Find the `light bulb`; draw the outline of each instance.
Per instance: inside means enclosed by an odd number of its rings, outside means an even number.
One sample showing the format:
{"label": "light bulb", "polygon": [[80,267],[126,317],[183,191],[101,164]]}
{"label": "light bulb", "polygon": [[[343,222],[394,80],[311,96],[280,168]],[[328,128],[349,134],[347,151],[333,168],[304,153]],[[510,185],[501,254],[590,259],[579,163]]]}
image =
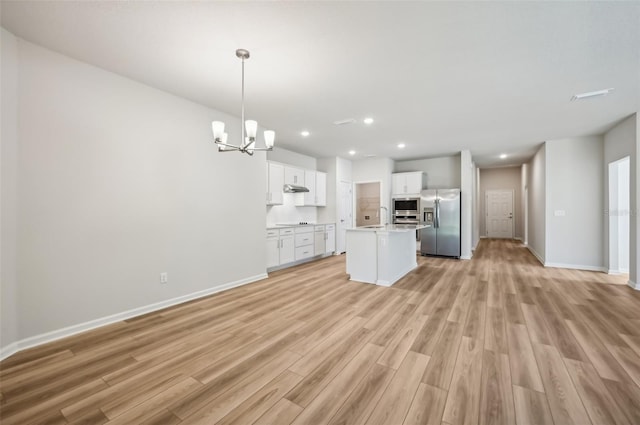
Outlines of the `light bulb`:
{"label": "light bulb", "polygon": [[227,146],[223,145],[227,143],[228,135],[227,133],[223,133],[220,139],[220,142],[223,144],[218,144],[219,150],[223,150],[221,151],[227,150]]}
{"label": "light bulb", "polygon": [[246,120],[245,123],[246,133],[247,137],[252,138],[250,139],[255,139],[257,131],[257,121],[251,120]]}
{"label": "light bulb", "polygon": [[224,128],[225,126],[224,122],[218,121],[213,121],[212,124],[212,130],[214,138],[214,140],[220,140],[224,132]]}
{"label": "light bulb", "polygon": [[265,130],[264,133],[265,144],[266,148],[270,149],[273,148],[275,139],[275,132],[270,130]]}

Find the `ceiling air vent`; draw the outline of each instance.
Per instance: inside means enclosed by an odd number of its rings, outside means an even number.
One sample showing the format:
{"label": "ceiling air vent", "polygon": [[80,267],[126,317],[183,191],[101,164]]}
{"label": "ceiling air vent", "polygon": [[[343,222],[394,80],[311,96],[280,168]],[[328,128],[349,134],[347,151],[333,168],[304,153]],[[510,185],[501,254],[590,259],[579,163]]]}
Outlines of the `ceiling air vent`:
{"label": "ceiling air vent", "polygon": [[352,118],[348,119],[334,121],[333,124],[338,125],[338,126],[352,124],[356,122],[356,120]]}

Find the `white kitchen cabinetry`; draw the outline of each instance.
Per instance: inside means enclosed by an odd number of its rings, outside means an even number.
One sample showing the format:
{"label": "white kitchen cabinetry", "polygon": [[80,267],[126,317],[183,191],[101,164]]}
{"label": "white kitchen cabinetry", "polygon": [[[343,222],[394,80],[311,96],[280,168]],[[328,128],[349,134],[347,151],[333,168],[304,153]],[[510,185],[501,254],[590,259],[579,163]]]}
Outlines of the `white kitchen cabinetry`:
{"label": "white kitchen cabinetry", "polygon": [[327,194],[326,193],[327,177],[326,173],[322,172],[316,172],[316,206],[326,206],[326,198]]}
{"label": "white kitchen cabinetry", "polygon": [[296,200],[296,206],[326,206],[326,173],[309,170],[304,170],[304,185],[310,191],[299,194]]}
{"label": "white kitchen cabinetry", "polygon": [[422,172],[407,172],[403,173],[392,173],[392,196],[396,197],[399,196],[414,196],[419,195],[424,187],[426,187],[426,175]]}
{"label": "white kitchen cabinetry", "polygon": [[295,261],[294,244],[294,229],[267,229],[267,268],[270,268]]}
{"label": "white kitchen cabinetry", "polygon": [[304,175],[305,186],[310,192],[303,192],[303,205],[310,205],[308,206],[316,205],[316,172],[311,170],[305,170]]}
{"label": "white kitchen cabinetry", "polygon": [[301,227],[295,228],[295,261],[296,261],[312,257],[314,256],[314,226],[305,226]]}
{"label": "white kitchen cabinetry", "polygon": [[325,226],[325,253],[331,253],[335,252],[336,248],[335,224],[329,224]]}
{"label": "white kitchen cabinetry", "polygon": [[319,226],[315,226],[314,237],[314,255],[322,255],[325,253],[326,241],[325,225],[321,225]]}
{"label": "white kitchen cabinetry", "polygon": [[267,205],[283,205],[283,191],[285,168],[283,165],[269,162],[267,165],[267,188],[266,201]]}
{"label": "white kitchen cabinetry", "polygon": [[301,186],[305,185],[304,177],[305,171],[302,169],[293,167],[285,166],[284,169],[284,184],[289,184]]}

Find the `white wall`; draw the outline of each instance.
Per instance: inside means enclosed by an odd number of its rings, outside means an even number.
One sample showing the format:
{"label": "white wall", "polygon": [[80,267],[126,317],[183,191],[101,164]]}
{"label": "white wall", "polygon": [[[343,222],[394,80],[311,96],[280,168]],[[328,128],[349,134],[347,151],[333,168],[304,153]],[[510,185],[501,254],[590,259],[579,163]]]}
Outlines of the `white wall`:
{"label": "white wall", "polygon": [[461,188],[461,183],[460,154],[451,156],[415,160],[399,161],[395,161],[394,172],[424,171],[427,175],[427,189],[433,189],[456,188]]}
{"label": "white wall", "polygon": [[461,186],[460,184],[461,192],[461,259],[471,259],[472,237],[473,230],[472,211],[472,203],[473,181],[472,175],[474,170],[470,151],[461,151]]}
{"label": "white wall", "polygon": [[[603,169],[607,169],[609,163],[630,156],[630,201],[631,219],[629,224],[630,228],[630,246],[629,279],[632,285],[637,287],[638,279],[638,269],[639,256],[638,243],[640,239],[638,221],[638,205],[640,185],[638,181],[640,175],[637,171],[638,167],[637,155],[640,135],[638,131],[639,119],[637,114],[633,114],[614,127],[604,135],[604,146]],[[604,258],[605,268],[610,268],[609,262],[609,221],[606,216],[603,221]],[[603,177],[604,185],[604,200],[609,200],[609,184],[608,173],[605,172]]]}
{"label": "white wall", "polygon": [[544,143],[531,160],[527,163],[528,201],[529,216],[528,223],[528,248],[543,264],[545,263],[546,247],[546,229],[545,225],[546,219],[545,215],[546,207],[545,184],[546,186],[545,167],[545,146]]}
{"label": "white wall", "polygon": [[[604,211],[603,195],[604,191],[603,157],[603,136],[591,136],[550,141],[546,142],[546,250],[545,265],[552,266],[599,270],[603,270],[603,259],[605,240],[603,239]],[[564,211],[564,216],[557,215]]]}
{"label": "white wall", "polygon": [[528,243],[528,221],[529,217],[528,192],[528,174],[528,164],[522,164],[521,168],[521,194],[522,216],[522,240],[525,245],[529,244]]}
{"label": "white wall", "polygon": [[281,148],[276,146],[273,151],[267,151],[267,160],[293,165],[300,168],[312,170],[317,170],[317,159],[313,157]]}
{"label": "white wall", "polygon": [[[267,267],[264,245],[264,182],[267,156],[261,152],[252,157],[235,153],[218,153],[211,140],[210,122],[215,119],[226,121],[230,140],[239,138],[240,120],[20,40],[19,41],[17,201],[18,339],[23,339],[198,292],[263,276]],[[168,272],[169,284],[159,284],[159,272]],[[3,90],[2,105],[9,95]]]}
{"label": "white wall", "polygon": [[[280,223],[294,223],[303,222],[314,223],[318,221],[317,207],[312,206],[298,207],[295,206],[296,199],[302,194],[283,193],[283,205],[266,206],[266,225],[268,226]],[[317,170],[317,162],[316,158],[277,147],[272,151],[267,152],[267,159],[273,161],[297,167],[302,169],[313,170]]]}
{"label": "white wall", "polygon": [[0,44],[1,57],[0,61],[1,93],[0,111],[1,115],[0,140],[0,181],[1,187],[0,214],[0,355],[4,349],[19,341],[17,324],[18,311],[16,256],[17,242],[16,225],[17,215],[17,163],[18,147],[17,122],[18,88],[18,62],[17,39],[11,34],[1,28]]}
{"label": "white wall", "polygon": [[472,212],[473,222],[472,249],[475,250],[480,238],[480,220],[482,213],[480,209],[479,199],[481,195],[480,192],[480,169],[473,163],[473,178],[472,183],[473,189],[473,205]]}
{"label": "white wall", "polygon": [[514,230],[514,237],[522,239],[524,234],[523,221],[522,196],[521,173],[521,167],[507,167],[503,168],[481,169],[480,174],[479,214],[480,218],[479,223],[480,229],[480,233],[483,237],[487,235],[486,224],[486,191],[499,189],[512,190],[514,194],[513,202]]}
{"label": "white wall", "polygon": [[391,175],[394,169],[394,165],[393,160],[386,158],[370,158],[352,162],[352,178],[354,183],[361,182],[381,181],[381,205],[387,207],[390,211],[391,197]]}

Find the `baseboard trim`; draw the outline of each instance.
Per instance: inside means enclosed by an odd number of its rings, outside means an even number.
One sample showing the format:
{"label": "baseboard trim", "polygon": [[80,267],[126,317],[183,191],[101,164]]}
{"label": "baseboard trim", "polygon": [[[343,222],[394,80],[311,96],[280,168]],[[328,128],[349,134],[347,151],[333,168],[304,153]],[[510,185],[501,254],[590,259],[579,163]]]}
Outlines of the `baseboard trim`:
{"label": "baseboard trim", "polygon": [[536,258],[543,266],[545,265],[544,261],[540,255],[529,245],[526,245],[527,248]]}
{"label": "baseboard trim", "polygon": [[264,279],[268,277],[267,273],[263,273],[249,277],[185,295],[159,302],[136,308],[123,312],[85,322],[31,337],[18,341],[0,349],[0,361],[18,352],[80,333],[134,317],[152,312],[223,291]]}
{"label": "baseboard trim", "polygon": [[640,289],[636,283],[630,280],[628,280],[627,283],[627,285],[631,287],[632,289],[636,290],[640,290]]}
{"label": "baseboard trim", "polygon": [[545,267],[556,268],[574,269],[579,270],[593,271],[602,272],[606,272],[606,268],[601,266],[579,265],[574,264],[554,263],[545,263],[544,265]]}
{"label": "baseboard trim", "polygon": [[462,260],[471,260],[472,258],[472,256],[460,256],[459,258]]}

